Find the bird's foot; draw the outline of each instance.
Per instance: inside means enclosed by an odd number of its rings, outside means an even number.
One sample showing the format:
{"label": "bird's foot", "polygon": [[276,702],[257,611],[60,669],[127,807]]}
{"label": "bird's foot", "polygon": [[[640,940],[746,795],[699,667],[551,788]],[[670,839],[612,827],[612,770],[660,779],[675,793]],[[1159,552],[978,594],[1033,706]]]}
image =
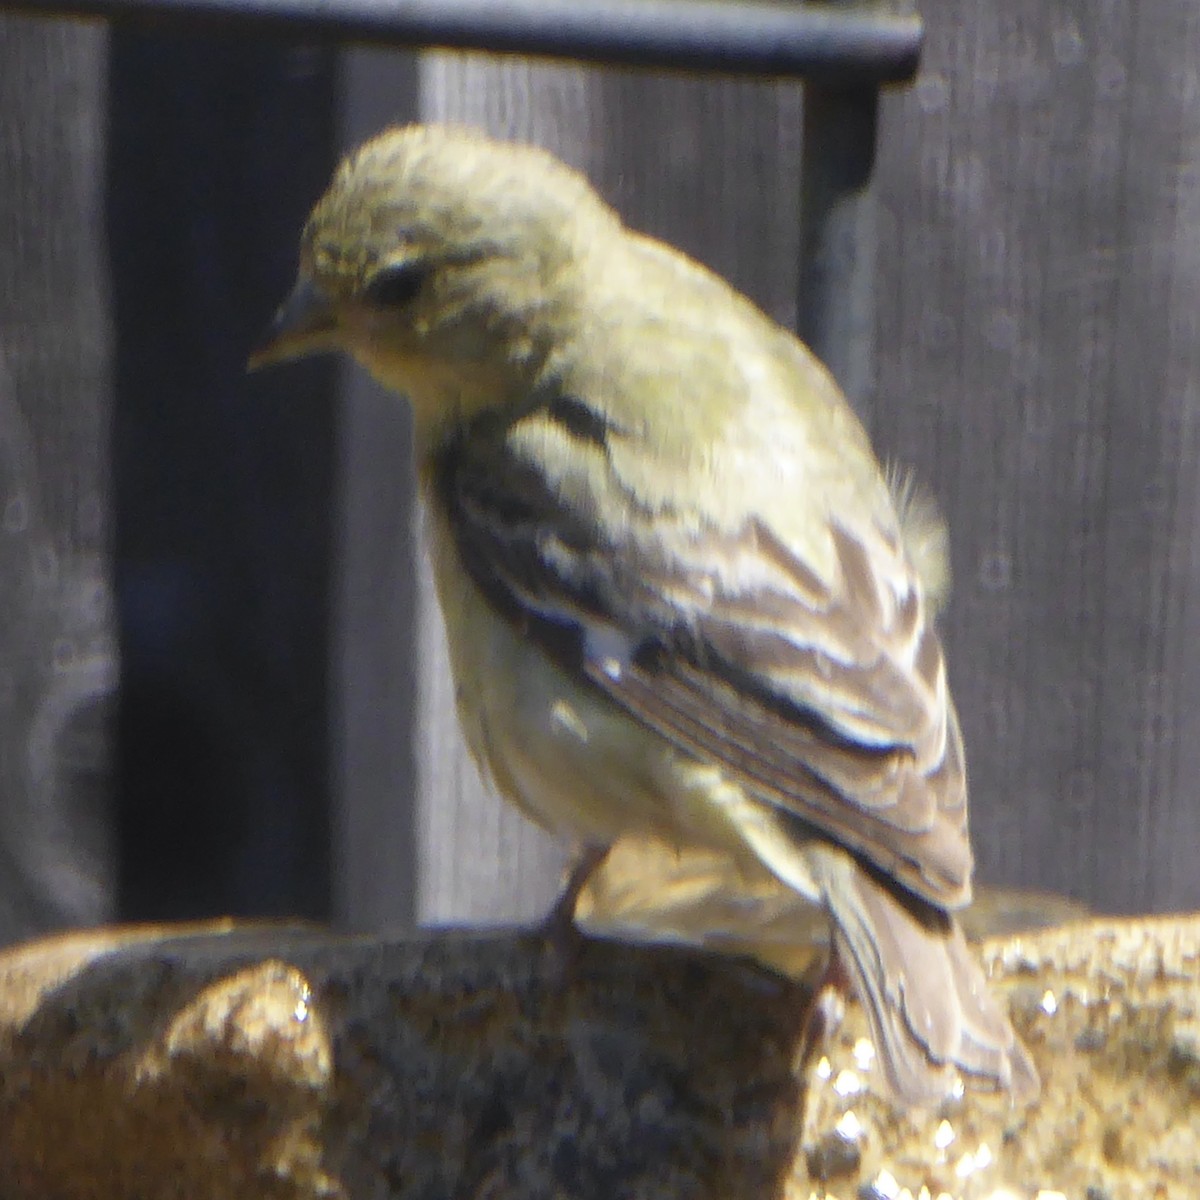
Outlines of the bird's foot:
{"label": "bird's foot", "polygon": [[602,863],[608,852],[608,846],[589,846],[584,849],[567,874],[563,891],[543,921],[540,932],[553,966],[553,973],[562,983],[568,980],[574,968],[584,938],[575,924],[575,909],[579,896],[592,874]]}

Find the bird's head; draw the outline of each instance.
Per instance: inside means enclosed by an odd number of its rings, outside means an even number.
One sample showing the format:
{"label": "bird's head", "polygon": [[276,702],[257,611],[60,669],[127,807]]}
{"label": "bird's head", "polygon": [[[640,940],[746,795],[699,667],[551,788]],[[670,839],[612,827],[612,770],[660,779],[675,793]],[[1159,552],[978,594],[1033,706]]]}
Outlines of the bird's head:
{"label": "bird's head", "polygon": [[597,228],[618,222],[584,178],[539,148],[494,141],[465,128],[413,125],[383,133],[346,158],[302,231],[298,280],[250,361],[251,368],[331,350],[348,352],[387,386],[410,395],[421,421],[423,407],[473,406],[470,392],[528,387],[578,295],[581,269],[596,241]]}

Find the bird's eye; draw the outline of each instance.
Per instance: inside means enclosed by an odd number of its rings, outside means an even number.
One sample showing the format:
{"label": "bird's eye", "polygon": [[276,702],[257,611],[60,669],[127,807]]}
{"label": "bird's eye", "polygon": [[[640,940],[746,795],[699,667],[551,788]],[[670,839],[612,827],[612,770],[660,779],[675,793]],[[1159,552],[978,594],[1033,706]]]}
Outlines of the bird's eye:
{"label": "bird's eye", "polygon": [[364,291],[365,298],[372,304],[390,308],[403,307],[413,301],[431,272],[429,264],[415,260],[382,266],[366,284]]}

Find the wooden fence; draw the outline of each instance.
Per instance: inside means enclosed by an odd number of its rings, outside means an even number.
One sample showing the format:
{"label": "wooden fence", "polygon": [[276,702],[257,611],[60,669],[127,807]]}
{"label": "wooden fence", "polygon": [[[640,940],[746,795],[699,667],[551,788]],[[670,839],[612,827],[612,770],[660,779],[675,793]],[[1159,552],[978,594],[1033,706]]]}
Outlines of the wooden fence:
{"label": "wooden fence", "polygon": [[[438,622],[417,547],[404,409],[349,369],[306,365],[247,382],[240,361],[290,274],[297,228],[342,146],[392,121],[453,118],[544,143],[587,171],[629,220],[714,265],[784,323],[796,316],[802,94],[799,86],[434,53],[419,55],[186,36],[0,16],[0,940],[68,922],[223,911],[329,915],[360,929],[440,919],[498,920],[537,912],[555,888],[559,851],[483,792],[457,738]],[[1200,798],[1200,529],[1192,519],[1200,499],[1200,14],[1191,0],[987,4],[924,5],[928,38],[918,81],[884,97],[876,194],[878,371],[862,402],[880,453],[912,466],[949,514],[956,585],[945,625],[951,676],[967,734],[980,879],[1056,889],[1118,912],[1200,907]]]}

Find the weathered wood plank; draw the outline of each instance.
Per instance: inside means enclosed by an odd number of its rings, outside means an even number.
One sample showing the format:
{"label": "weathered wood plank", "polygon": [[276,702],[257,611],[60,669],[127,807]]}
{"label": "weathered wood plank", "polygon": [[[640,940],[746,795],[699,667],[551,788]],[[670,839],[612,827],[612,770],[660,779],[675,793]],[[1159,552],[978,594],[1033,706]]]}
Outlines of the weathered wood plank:
{"label": "weathered wood plank", "polygon": [[1057,9],[1027,1],[1001,8],[979,3],[931,13],[923,74],[912,94],[897,94],[884,110],[880,395],[875,424],[879,442],[930,481],[950,516],[957,581],[948,621],[949,657],[972,765],[976,843],[984,876],[1064,890],[1117,910],[1187,906],[1200,897],[1191,848],[1200,838],[1200,806],[1196,801],[1197,590],[1200,568],[1193,545],[1198,460],[1194,415],[1200,384],[1195,332],[1200,266],[1196,163],[1200,137],[1194,4],[1165,0],[1150,6],[1122,3]]}
{"label": "weathered wood plank", "polygon": [[[1024,0],[1000,9],[977,2],[954,8],[928,6],[926,63],[915,88],[886,96],[881,129],[877,389],[865,404],[880,453],[912,466],[938,497],[951,522],[956,585],[946,624],[951,672],[968,739],[981,878],[1050,887],[1120,911],[1183,907],[1200,902],[1192,849],[1200,840],[1198,658],[1200,448],[1194,416],[1200,396],[1200,81],[1198,17],[1188,0],[1124,1],[1063,11]],[[425,67],[422,115],[480,122],[496,132],[541,140],[587,171],[633,224],[672,241],[717,268],[788,324],[795,316],[800,99],[797,88],[629,72],[597,72],[445,58]],[[524,839],[518,820],[485,802],[457,739],[439,634],[426,590],[419,666],[423,690],[420,742],[422,908],[428,915],[507,916],[537,908],[550,889],[552,855]]]}
{"label": "weathered wood plank", "polygon": [[[442,627],[426,559],[422,556],[420,573],[418,767],[418,912],[425,922],[461,921],[485,922],[536,918],[551,902],[559,886],[564,849],[502,803],[481,780],[464,747],[454,714],[454,698]],[[440,53],[423,56],[421,70],[420,112],[423,119],[468,122],[501,136],[541,143],[585,171],[593,170],[594,122],[600,118],[595,73],[587,69],[520,62],[496,62],[479,55]]]}
{"label": "weathered wood plank", "polygon": [[[407,407],[352,365],[344,364],[339,386],[337,487],[335,497],[332,704],[334,910],[347,927],[369,930],[411,925],[415,915],[417,847],[415,841],[416,744],[412,733],[416,720],[415,674],[418,662],[416,561],[410,421]],[[344,52],[341,65],[340,138],[346,149],[388,125],[416,119],[418,66],[413,54],[356,49]]]}
{"label": "weathered wood plank", "polygon": [[108,820],[109,728],[116,667],[109,570],[105,555],[110,525],[105,455],[111,403],[110,346],[102,243],[96,238],[102,199],[106,35],[96,28],[0,13],[0,943],[65,923],[90,924],[112,914],[115,869]]}

